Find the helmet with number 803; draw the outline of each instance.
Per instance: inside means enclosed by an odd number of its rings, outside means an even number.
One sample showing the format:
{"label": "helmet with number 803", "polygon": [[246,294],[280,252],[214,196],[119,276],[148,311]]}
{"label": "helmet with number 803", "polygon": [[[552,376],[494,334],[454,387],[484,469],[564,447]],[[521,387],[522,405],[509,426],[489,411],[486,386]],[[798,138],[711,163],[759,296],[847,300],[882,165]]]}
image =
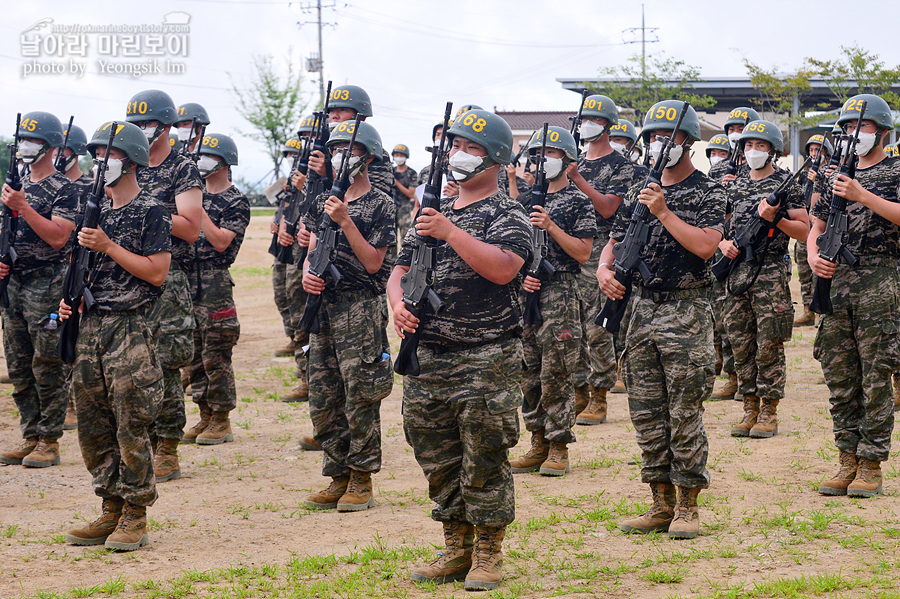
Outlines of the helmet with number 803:
{"label": "helmet with number 803", "polygon": [[[577,150],[574,138],[570,132],[564,128],[556,126],[549,126],[548,130],[546,147],[562,150],[569,162],[577,160]],[[538,129],[532,135],[528,144],[528,150],[530,154],[538,154],[543,144],[543,129]]]}
{"label": "helmet with number 803", "polygon": [[737,107],[730,112],[724,124],[723,129],[727,134],[729,126],[734,125],[739,125],[743,126],[749,120],[751,122],[761,120],[761,118],[757,111],[750,107]]}
{"label": "helmet with number 803", "polygon": [[177,108],[177,122],[191,121],[195,118],[197,119],[197,123],[201,125],[210,125],[210,119],[207,112],[203,106],[197,103],[185,103]]}
{"label": "helmet with number 803", "polygon": [[709,158],[712,150],[721,150],[730,153],[731,151],[731,146],[727,137],[723,134],[717,134],[711,138],[707,145],[706,152],[707,158]]}
{"label": "helmet with number 803", "polygon": [[392,155],[397,153],[405,155],[407,159],[410,157],[410,153],[409,149],[406,145],[402,144],[397,144],[392,151]]}
{"label": "helmet with number 803", "polygon": [[[685,102],[677,100],[664,100],[653,105],[648,111],[645,116],[642,132],[642,136],[645,143],[649,143],[649,132],[654,131],[673,131],[678,118],[679,113]],[[681,123],[680,130],[686,133],[692,141],[701,141],[701,131],[699,119],[696,112],[692,106],[688,106],[688,110]]]}
{"label": "helmet with number 803", "polygon": [[[66,147],[70,149],[75,155],[85,155],[87,152],[86,148],[87,140],[86,134],[80,127],[73,125],[69,131],[67,140],[65,141]],[[66,135],[66,131],[63,131],[64,139]]]}
{"label": "helmet with number 803", "polygon": [[54,115],[48,112],[36,111],[25,114],[22,117],[18,131],[18,135],[21,139],[25,137],[39,139],[45,142],[51,147],[61,147],[64,141],[63,126],[59,119]]}
{"label": "helmet with number 803", "polygon": [[370,98],[367,92],[359,86],[351,85],[343,85],[333,89],[330,96],[328,105],[329,109],[340,108],[347,108],[355,110],[362,117],[373,117],[372,104]]}
{"label": "helmet with number 803", "polygon": [[817,144],[825,147],[825,153],[830,156],[833,154],[833,147],[830,141],[821,134],[817,134],[812,136],[811,136],[805,145],[805,151],[807,155],[809,155],[810,145]]}
{"label": "helmet with number 803", "polygon": [[763,120],[757,120],[749,123],[744,129],[739,140],[742,144],[745,140],[756,139],[765,141],[769,143],[773,151],[779,154],[783,154],[783,135],[778,126],[769,121]]}
{"label": "helmet with number 803", "polygon": [[[380,136],[376,129],[368,123],[361,121],[359,124],[359,130],[356,136],[355,143],[362,145],[366,150],[368,154],[374,157],[376,163],[380,162],[383,156],[382,141]],[[326,144],[328,148],[338,143],[346,143],[350,141],[353,135],[354,127],[354,121],[344,121],[337,126],[331,133],[330,137]]]}
{"label": "helmet with number 803", "polygon": [[582,117],[588,116],[593,117],[600,117],[604,118],[608,121],[610,126],[618,124],[618,111],[617,107],[611,98],[598,94],[587,96],[584,100],[582,110]]}
{"label": "helmet with number 803", "polygon": [[863,119],[873,121],[879,129],[889,130],[894,128],[893,117],[890,108],[885,100],[878,96],[873,94],[859,94],[848,99],[842,107],[836,125],[843,127],[846,123],[857,120],[862,106],[862,102],[866,101],[866,108]]}
{"label": "helmet with number 803", "polygon": [[200,150],[200,155],[204,154],[221,157],[229,166],[234,166],[238,164],[238,151],[235,143],[231,137],[223,134],[208,134],[204,136]]}
{"label": "helmet with number 803", "polygon": [[623,137],[627,138],[633,142],[637,142],[637,132],[635,126],[629,121],[624,119],[620,119],[617,124],[613,125],[609,128],[609,133],[610,137]]}
{"label": "helmet with number 803", "polygon": [[511,160],[513,140],[512,132],[506,121],[494,113],[481,109],[474,109],[465,113],[462,117],[455,120],[448,132],[449,139],[458,136],[483,146],[487,152],[487,156],[493,163],[506,165]]}
{"label": "helmet with number 803", "polygon": [[155,120],[164,125],[172,125],[180,120],[172,98],[165,92],[158,90],[145,90],[134,95],[129,101],[126,108],[126,121],[132,123]]}
{"label": "helmet with number 803", "polygon": [[[118,122],[117,130],[112,143],[112,147],[121,151],[132,161],[137,164],[143,166],[149,166],[149,145],[146,137],[136,125],[126,122]],[[87,146],[89,152],[96,157],[96,148],[101,147],[106,147],[109,137],[109,132],[112,122],[106,122],[96,130]]]}

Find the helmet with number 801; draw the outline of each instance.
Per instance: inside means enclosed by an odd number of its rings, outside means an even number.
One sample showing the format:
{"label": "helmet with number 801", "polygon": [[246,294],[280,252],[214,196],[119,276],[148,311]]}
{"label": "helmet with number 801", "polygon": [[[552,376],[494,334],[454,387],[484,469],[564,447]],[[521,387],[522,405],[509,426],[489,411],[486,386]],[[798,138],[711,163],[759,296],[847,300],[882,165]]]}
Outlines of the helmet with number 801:
{"label": "helmet with number 801", "polygon": [[[117,130],[112,143],[112,147],[121,151],[132,161],[137,164],[143,166],[149,166],[149,145],[146,137],[136,125],[126,122],[118,122]],[[89,152],[96,157],[96,148],[101,147],[106,147],[109,137],[109,132],[112,122],[107,122],[96,130],[87,146]]]}
{"label": "helmet with number 801", "polygon": [[227,165],[234,166],[238,164],[238,151],[235,143],[231,137],[221,134],[208,134],[204,136],[200,150],[200,155],[204,154],[221,157]]}
{"label": "helmet with number 801", "polygon": [[354,110],[363,117],[373,117],[372,104],[369,95],[363,88],[355,85],[343,85],[333,89],[329,98],[328,109],[341,108],[348,108]]}
{"label": "helmet with number 801", "polygon": [[782,154],[784,148],[783,139],[783,135],[778,126],[769,121],[763,120],[757,120],[749,123],[744,129],[739,140],[742,143],[747,140],[752,139],[762,140],[768,142],[776,153]]}
{"label": "helmet with number 801", "polygon": [[[642,132],[642,136],[645,143],[649,143],[649,132],[654,131],[673,131],[684,102],[677,100],[664,100],[653,105],[648,111],[645,116]],[[698,115],[692,106],[688,106],[688,109],[682,121],[680,128],[692,141],[701,141],[701,129]]]}
{"label": "helmet with number 801", "polygon": [[[368,123],[361,121],[359,124],[359,130],[356,136],[355,143],[359,144],[366,148],[367,153],[375,158],[376,163],[380,162],[383,156],[382,141],[380,135],[374,127]],[[354,121],[344,121],[337,126],[332,132],[325,146],[330,147],[338,143],[345,143],[350,141],[353,135],[354,125]]]}
{"label": "helmet with number 801", "polygon": [[172,125],[180,120],[172,98],[165,92],[158,90],[145,90],[134,95],[129,101],[126,108],[126,121],[132,123],[155,120],[164,125]]}
{"label": "helmet with number 801", "polygon": [[617,107],[611,98],[598,94],[587,96],[584,100],[582,108],[582,117],[588,116],[605,118],[609,123],[610,127],[618,123],[618,111]]}
{"label": "helmet with number 801", "polygon": [[706,152],[707,158],[709,158],[712,150],[721,150],[730,154],[731,150],[731,146],[727,137],[723,134],[717,134],[711,138],[707,145]]}
{"label": "helmet with number 801", "polygon": [[512,153],[513,137],[511,129],[505,120],[494,113],[481,109],[474,109],[465,113],[462,117],[455,120],[448,132],[449,139],[458,136],[483,146],[487,151],[487,157],[496,164],[507,164],[511,159]]}
{"label": "helmet with number 801", "polygon": [[[577,150],[574,138],[570,132],[564,128],[556,126],[548,127],[547,141],[546,148],[554,148],[563,151],[569,162],[577,160]],[[532,135],[528,144],[528,150],[530,154],[537,154],[540,150],[543,144],[543,129],[538,129]]]}
{"label": "helmet with number 801", "polygon": [[51,147],[61,147],[64,141],[63,126],[59,119],[54,115],[48,112],[38,111],[34,111],[26,114],[22,117],[18,131],[19,138],[32,138],[39,139],[47,143]]}
{"label": "helmet with number 801", "polygon": [[863,119],[873,121],[879,129],[886,130],[894,129],[893,117],[889,106],[885,100],[878,96],[873,94],[859,94],[848,99],[842,107],[836,125],[843,127],[848,122],[857,120],[862,106],[862,102],[866,101],[866,108]]}
{"label": "helmet with number 801", "polygon": [[724,124],[723,129],[727,135],[729,126],[734,125],[739,125],[743,126],[749,120],[749,122],[761,120],[761,118],[757,111],[750,107],[737,107],[730,112]]}

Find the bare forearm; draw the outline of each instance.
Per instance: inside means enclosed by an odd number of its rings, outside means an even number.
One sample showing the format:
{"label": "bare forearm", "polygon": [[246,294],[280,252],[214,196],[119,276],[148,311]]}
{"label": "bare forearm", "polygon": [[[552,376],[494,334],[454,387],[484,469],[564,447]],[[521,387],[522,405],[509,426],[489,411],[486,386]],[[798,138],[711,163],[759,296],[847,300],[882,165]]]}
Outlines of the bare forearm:
{"label": "bare forearm", "polygon": [[195,187],[177,195],[175,199],[177,214],[172,214],[172,235],[176,237],[192,243],[199,237],[204,210],[202,204],[202,193],[199,187]]}
{"label": "bare forearm", "polygon": [[402,301],[403,292],[401,286],[401,277],[409,272],[409,267],[399,265],[394,267],[387,283],[387,294],[390,306],[395,306],[397,302]]}
{"label": "bare forearm", "polygon": [[56,250],[62,249],[66,244],[74,228],[74,224],[70,221],[57,217],[48,219],[42,216],[29,206],[27,210],[23,211],[21,215],[34,232],[46,243]]}
{"label": "bare forearm", "polygon": [[218,227],[213,223],[205,211],[203,213],[202,230],[205,237],[216,250],[217,252],[222,253],[228,248],[236,236],[236,233],[227,229]]}
{"label": "bare forearm", "polygon": [[891,202],[872,193],[864,189],[864,199],[863,204],[877,214],[895,224],[900,225],[900,203],[895,202]]}
{"label": "bare forearm", "polygon": [[705,260],[710,259],[714,254],[722,237],[720,233],[711,229],[702,229],[688,224],[669,210],[660,220],[669,233],[674,237],[677,242],[690,252]]}
{"label": "bare forearm", "polygon": [[375,248],[364,238],[351,219],[347,225],[342,226],[342,230],[355,254],[369,274],[374,274],[380,269],[383,263],[387,248]]}
{"label": "bare forearm", "polygon": [[795,213],[788,212],[788,218],[783,218],[778,222],[777,227],[790,237],[800,241],[805,241],[809,232],[809,227],[808,218],[805,210],[799,210]]}
{"label": "bare forearm", "polygon": [[158,287],[163,284],[168,274],[171,257],[170,252],[161,252],[148,256],[142,256],[135,254],[116,244],[112,245],[106,253],[117,263],[131,274]]}
{"label": "bare forearm", "polygon": [[521,257],[476,239],[464,231],[456,228],[450,236],[447,241],[462,259],[477,273],[495,284],[504,285],[512,281],[525,262]]}
{"label": "bare forearm", "polygon": [[548,233],[558,245],[562,248],[564,252],[580,264],[584,264],[590,257],[592,246],[592,239],[587,239],[579,238],[569,235],[554,223],[554,225],[548,229]]}

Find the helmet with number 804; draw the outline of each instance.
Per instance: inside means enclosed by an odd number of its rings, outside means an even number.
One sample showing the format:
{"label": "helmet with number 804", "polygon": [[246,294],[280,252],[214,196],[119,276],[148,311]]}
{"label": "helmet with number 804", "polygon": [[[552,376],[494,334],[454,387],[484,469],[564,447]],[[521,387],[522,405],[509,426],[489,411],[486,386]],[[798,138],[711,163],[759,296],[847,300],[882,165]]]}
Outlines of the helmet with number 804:
{"label": "helmet with number 804", "polygon": [[23,115],[21,119],[17,135],[21,138],[32,138],[39,139],[47,143],[51,147],[62,147],[64,139],[63,126],[57,117],[49,112],[35,111]]}
{"label": "helmet with number 804", "polygon": [[238,151],[235,143],[231,137],[223,134],[207,134],[203,137],[200,153],[219,157],[223,159],[227,165],[234,166],[238,164]]}
{"label": "helmet with number 804", "polygon": [[493,163],[506,165],[510,162],[512,154],[513,137],[511,129],[505,120],[494,113],[481,109],[472,109],[453,122],[448,132],[449,139],[458,136],[483,146],[487,152],[487,156]]}
{"label": "helmet with number 804", "polygon": [[210,125],[210,119],[207,112],[203,106],[197,103],[185,103],[177,108],[177,122],[192,121],[196,117],[198,125]]}
{"label": "helmet with number 804", "polygon": [[[112,147],[121,151],[132,161],[141,166],[149,166],[149,145],[146,137],[136,125],[126,122],[118,122],[117,130],[112,143]],[[96,148],[101,147],[106,147],[109,137],[109,132],[112,122],[106,122],[96,130],[87,146],[89,152],[96,157]]]}
{"label": "helmet with number 804", "polygon": [[401,144],[397,144],[392,151],[392,155],[397,153],[405,155],[408,159],[410,156],[410,152],[408,146]]}
{"label": "helmet with number 804", "polygon": [[730,112],[724,124],[723,129],[727,134],[729,126],[734,125],[739,125],[743,126],[749,120],[751,122],[761,120],[761,118],[757,111],[750,107],[737,107]]}
{"label": "helmet with number 804", "polygon": [[[648,111],[645,116],[642,132],[642,136],[645,143],[649,143],[649,132],[654,131],[673,131],[678,118],[679,113],[685,102],[677,100],[664,100],[653,105]],[[688,106],[688,110],[683,119],[680,128],[693,141],[701,141],[701,129],[698,115],[692,106]]]}
{"label": "helmet with number 804", "polygon": [[620,119],[617,124],[613,125],[609,128],[609,133],[610,137],[623,137],[627,138],[633,142],[637,142],[637,132],[633,123],[625,119]]}
{"label": "helmet with number 804", "polygon": [[805,145],[805,153],[809,156],[810,145],[817,144],[821,146],[824,145],[825,153],[830,156],[833,154],[833,147],[830,141],[822,134],[817,134],[812,136],[811,136]]}
{"label": "helmet with number 804", "polygon": [[[577,150],[574,138],[570,132],[564,128],[556,126],[549,126],[548,130],[546,147],[562,150],[569,162],[577,160]],[[543,143],[543,130],[542,128],[535,131],[530,138],[528,145],[528,152],[533,155],[539,153]]]}
{"label": "helmet with number 804", "polygon": [[878,96],[873,94],[859,94],[848,99],[842,107],[836,125],[843,127],[846,123],[857,120],[862,106],[862,102],[866,101],[866,108],[863,119],[873,121],[879,129],[886,130],[894,129],[893,117],[890,108],[885,100]]}
{"label": "helmet with number 804", "polygon": [[[361,121],[359,124],[359,130],[356,136],[355,143],[362,145],[366,150],[368,154],[374,157],[376,163],[380,162],[383,157],[382,141],[380,135],[374,127],[368,123]],[[338,143],[345,143],[350,141],[353,136],[354,125],[354,121],[344,121],[337,126],[332,132],[325,146],[330,147]]]}
{"label": "helmet with number 804", "polygon": [[[86,143],[87,145],[87,138],[84,130],[77,126],[73,125],[68,133],[68,139],[65,140],[66,148],[70,149],[75,155],[83,155],[87,154]],[[66,135],[66,131],[63,131],[64,139]]]}
{"label": "helmet with number 804", "polygon": [[779,154],[783,154],[783,135],[778,126],[769,121],[763,120],[757,120],[749,123],[744,129],[739,139],[741,143],[750,139],[756,139],[766,141],[771,145],[773,151]]}
{"label": "helmet with number 804", "polygon": [[717,134],[711,138],[707,145],[706,152],[707,158],[709,158],[712,150],[719,149],[717,150],[722,150],[730,154],[731,150],[731,146],[727,137],[723,134]]}
{"label": "helmet with number 804", "polygon": [[370,98],[367,92],[359,86],[353,85],[343,85],[333,89],[329,98],[328,105],[329,109],[340,108],[348,108],[354,110],[362,117],[373,117],[372,104]]}
{"label": "helmet with number 804", "polygon": [[584,100],[582,110],[582,117],[588,116],[605,118],[609,123],[610,127],[618,123],[618,109],[612,99],[604,95],[595,94],[587,96]]}
{"label": "helmet with number 804", "polygon": [[180,120],[172,98],[165,92],[158,90],[145,90],[134,95],[129,101],[126,108],[126,121],[132,123],[155,120],[164,125],[172,125]]}

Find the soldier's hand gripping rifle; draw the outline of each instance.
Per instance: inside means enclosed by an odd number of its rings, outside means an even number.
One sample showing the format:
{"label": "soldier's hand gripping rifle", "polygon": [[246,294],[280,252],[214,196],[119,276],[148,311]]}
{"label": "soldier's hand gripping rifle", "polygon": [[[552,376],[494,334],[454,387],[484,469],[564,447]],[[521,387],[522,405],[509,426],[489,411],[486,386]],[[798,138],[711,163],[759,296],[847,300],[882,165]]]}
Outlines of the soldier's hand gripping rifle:
{"label": "soldier's hand gripping rifle", "polygon": [[581,102],[576,116],[573,118],[570,132],[573,136],[575,140],[576,156],[580,156],[580,149],[581,135],[580,128],[582,121],[582,117],[585,100],[590,91],[586,89],[582,91],[581,98]]}
{"label": "soldier's hand gripping rifle", "polygon": [[55,170],[61,173],[65,174],[66,170],[66,163],[65,150],[67,147],[68,141],[74,118],[72,114],[68,123],[65,134],[63,145],[59,148],[54,164]]}
{"label": "soldier's hand gripping rifle", "polygon": [[[317,232],[316,248],[309,254],[309,273],[321,279],[331,278],[333,284],[337,284],[343,276],[334,264],[337,254],[337,246],[340,227],[335,221],[326,215],[325,221]],[[334,181],[330,194],[342,202],[350,185],[350,160],[359,128],[361,117],[357,114],[348,147],[343,152],[340,167]],[[302,330],[313,333],[319,333],[319,321],[318,314],[322,299],[322,294],[308,294],[307,302],[299,326]]]}
{"label": "soldier's hand gripping rifle", "polygon": [[[288,184],[288,190],[283,194],[281,217],[284,222],[287,234],[294,238],[299,228],[298,224],[301,217],[300,212],[301,199],[304,193],[302,189],[298,189],[292,182],[294,172],[306,173],[300,170],[300,164],[304,165],[308,172],[308,161],[312,146],[312,142],[302,143],[300,150],[294,158],[289,175]],[[279,243],[276,255],[276,259],[283,264],[293,264],[293,241],[291,245],[285,246]],[[298,130],[298,139],[303,140],[302,132]],[[278,232],[273,237],[278,238]]]}
{"label": "soldier's hand gripping rifle", "polygon": [[[849,217],[847,213],[847,199],[832,192],[832,199],[824,232],[817,239],[819,258],[836,264],[842,259],[851,268],[857,264],[858,258],[846,247],[849,225]],[[855,130],[841,160],[839,174],[855,180],[858,158],[855,151],[867,104],[864,99],[861,104]],[[831,314],[833,310],[830,294],[832,278],[816,277],[816,284],[810,306],[810,310],[819,314]],[[839,153],[836,147],[835,154]]]}
{"label": "soldier's hand gripping rifle", "polygon": [[[534,278],[540,279],[542,283],[554,275],[556,271],[555,267],[546,259],[548,240],[547,231],[537,226],[533,226],[532,234],[533,258],[527,274]],[[536,161],[535,179],[531,193],[531,206],[544,206],[549,183],[546,179],[545,165],[548,130],[548,123],[544,123],[542,131],[542,142],[540,154]],[[533,292],[528,292],[523,316],[525,324],[533,324],[540,325],[543,321],[540,309],[540,300],[541,294],[540,289]]]}
{"label": "soldier's hand gripping rifle", "polygon": [[[0,262],[12,268],[18,258],[13,243],[18,225],[18,214],[4,204],[0,203]],[[5,182],[14,191],[22,190],[22,182],[18,171],[17,158],[19,142],[19,129],[21,122],[21,113],[17,113],[16,126],[13,143],[8,146],[10,152],[9,161]],[[9,308],[9,301],[7,289],[12,272],[0,280],[0,307]]]}
{"label": "soldier's hand gripping rifle", "polygon": [[[632,291],[632,282],[635,272],[639,273],[645,284],[654,277],[640,254],[649,240],[651,214],[648,207],[636,200],[624,239],[613,245],[615,279],[626,288],[624,296],[618,300],[607,298],[600,312],[595,319],[595,324],[603,327],[612,334],[618,332],[623,317]],[[660,153],[646,179],[642,189],[647,189],[652,182],[661,187],[661,177],[667,164],[671,150],[675,144],[675,139],[690,103],[685,101],[670,136],[663,139],[663,146]]]}
{"label": "soldier's hand gripping rifle", "polygon": [[[285,203],[288,201],[290,192],[285,190],[281,190],[276,194],[275,199],[278,204],[273,219],[276,229],[280,226]],[[274,257],[277,257],[281,246],[280,244],[277,229],[276,232],[272,234],[272,239],[269,246],[268,253]]]}
{"label": "soldier's hand gripping rifle", "polygon": [[[420,320],[414,332],[406,332],[399,349],[394,365],[394,371],[402,375],[417,376],[420,372],[417,350],[428,313],[439,314],[445,306],[433,288],[439,240],[430,236],[423,236],[415,232],[409,271],[401,277],[402,300],[410,313]],[[452,102],[447,102],[440,141],[432,150],[429,178],[425,185],[420,210],[428,207],[440,212],[441,183],[443,171],[442,165],[446,152],[445,148],[450,121]]]}
{"label": "soldier's hand gripping rifle", "polygon": [[63,298],[72,311],[71,316],[63,322],[56,348],[57,355],[64,363],[71,364],[75,361],[80,321],[79,309],[83,298],[85,315],[95,303],[89,287],[91,272],[91,258],[94,252],[76,242],[78,233],[82,228],[98,228],[100,213],[100,204],[105,194],[105,183],[104,176],[108,166],[113,141],[119,127],[118,123],[112,122],[110,126],[110,134],[103,160],[96,162],[98,166],[95,175],[90,194],[88,195],[80,225],[75,233],[75,242],[72,250],[71,259],[63,282]]}
{"label": "soldier's hand gripping rifle", "polygon": [[805,173],[805,169],[812,159],[808,158],[795,174],[781,183],[765,200],[771,206],[782,206],[772,222],[763,219],[757,212],[734,237],[733,243],[739,252],[739,256],[733,259],[724,256],[712,266],[712,271],[715,277],[720,281],[726,280],[736,267],[743,262],[753,262],[757,258],[756,253],[763,245],[766,240],[773,237],[777,229],[777,224],[784,216],[784,202],[789,188]]}
{"label": "soldier's hand gripping rifle", "polygon": [[[736,175],[742,159],[744,155],[744,144],[738,141],[726,167],[725,175]],[[750,116],[746,116],[744,123],[744,129],[750,121]]]}

